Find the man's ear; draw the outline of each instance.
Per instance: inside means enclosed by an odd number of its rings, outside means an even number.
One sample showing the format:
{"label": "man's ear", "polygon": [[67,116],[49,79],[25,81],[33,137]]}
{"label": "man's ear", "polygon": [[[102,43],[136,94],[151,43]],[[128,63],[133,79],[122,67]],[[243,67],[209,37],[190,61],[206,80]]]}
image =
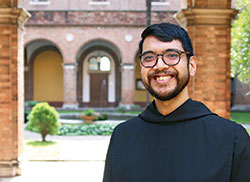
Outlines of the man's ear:
{"label": "man's ear", "polygon": [[196,72],[197,62],[197,57],[193,56],[191,58],[190,56],[189,65],[189,71],[191,76],[194,76]]}

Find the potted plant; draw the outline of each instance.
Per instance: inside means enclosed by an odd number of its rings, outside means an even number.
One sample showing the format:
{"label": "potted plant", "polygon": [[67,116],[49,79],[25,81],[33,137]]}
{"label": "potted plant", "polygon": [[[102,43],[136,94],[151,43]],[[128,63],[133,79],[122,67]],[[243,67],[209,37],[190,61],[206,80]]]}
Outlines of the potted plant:
{"label": "potted plant", "polygon": [[84,120],[84,123],[92,123],[93,121],[96,117],[96,113],[93,109],[89,109],[85,111],[84,111],[82,115],[79,116]]}

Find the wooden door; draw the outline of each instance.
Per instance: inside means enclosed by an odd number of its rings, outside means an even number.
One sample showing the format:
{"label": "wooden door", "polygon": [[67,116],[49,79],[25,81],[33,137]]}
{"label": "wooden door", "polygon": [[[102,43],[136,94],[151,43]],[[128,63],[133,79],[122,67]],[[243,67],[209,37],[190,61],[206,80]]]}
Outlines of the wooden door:
{"label": "wooden door", "polygon": [[107,107],[108,105],[108,73],[90,73],[90,106],[93,107]]}

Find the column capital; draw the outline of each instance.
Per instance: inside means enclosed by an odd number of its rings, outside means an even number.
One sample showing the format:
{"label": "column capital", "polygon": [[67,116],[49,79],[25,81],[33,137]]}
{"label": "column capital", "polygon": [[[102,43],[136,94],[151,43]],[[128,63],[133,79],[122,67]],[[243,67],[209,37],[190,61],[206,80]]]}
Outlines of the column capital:
{"label": "column capital", "polygon": [[77,63],[64,63],[62,64],[64,69],[76,69],[77,65]]}
{"label": "column capital", "polygon": [[135,64],[127,63],[123,63],[125,64],[121,64],[122,69],[125,70],[134,70],[135,68]]}
{"label": "column capital", "polygon": [[207,9],[195,8],[192,8],[188,9],[183,9],[176,14],[175,13],[175,17],[180,24],[185,27],[191,25],[226,25],[230,26],[231,24],[231,20],[237,15],[238,11],[239,10],[231,9]]}
{"label": "column capital", "polygon": [[0,24],[18,24],[18,26],[22,29],[24,29],[24,24],[28,19],[28,18],[32,16],[24,9],[22,8],[0,8]]}

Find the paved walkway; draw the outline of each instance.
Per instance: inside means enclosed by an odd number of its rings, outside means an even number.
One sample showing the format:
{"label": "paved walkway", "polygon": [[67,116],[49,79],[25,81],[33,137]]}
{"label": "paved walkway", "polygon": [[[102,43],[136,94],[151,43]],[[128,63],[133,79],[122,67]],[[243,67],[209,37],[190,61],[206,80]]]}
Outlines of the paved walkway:
{"label": "paved walkway", "polygon": [[[52,157],[43,156],[41,149],[33,150],[30,154],[29,146],[25,144],[24,150],[22,168],[22,176],[18,177],[10,178],[0,178],[0,182],[68,182],[101,182],[102,180],[104,165],[106,154],[110,138],[110,136],[48,136],[46,139],[49,141],[57,142],[55,149],[51,148]],[[37,140],[41,140],[41,135],[33,132],[25,131],[24,136],[25,142]]]}
{"label": "paved walkway", "polygon": [[250,124],[242,124],[245,128],[249,128],[250,130]]}

